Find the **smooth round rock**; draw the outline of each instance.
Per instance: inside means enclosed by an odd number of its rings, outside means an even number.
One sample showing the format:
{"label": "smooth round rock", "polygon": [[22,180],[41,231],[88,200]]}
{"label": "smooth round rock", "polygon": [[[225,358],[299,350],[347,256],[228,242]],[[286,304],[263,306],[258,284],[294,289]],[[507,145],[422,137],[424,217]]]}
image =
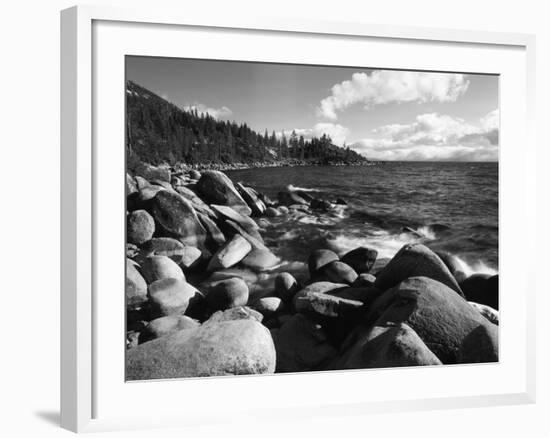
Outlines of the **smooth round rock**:
{"label": "smooth round rock", "polygon": [[185,330],[194,329],[200,326],[200,323],[196,320],[184,315],[167,315],[150,321],[143,331],[140,337],[140,341],[143,342],[171,334],[181,330]]}
{"label": "smooth round rock", "polygon": [[299,290],[299,285],[296,279],[290,273],[284,272],[277,275],[275,279],[275,293],[284,301],[291,301],[294,296]]}
{"label": "smooth round rock", "polygon": [[370,271],[376,261],[378,254],[376,250],[365,247],[359,247],[355,249],[350,251],[343,256],[342,256],[341,260],[348,265],[354,269],[358,274],[367,273]]}
{"label": "smooth round rock", "polygon": [[263,297],[256,301],[252,307],[259,312],[266,318],[268,318],[282,312],[285,306],[282,300],[278,297]]}
{"label": "smooth round rock", "polygon": [[275,370],[276,354],[272,337],[268,329],[258,322],[250,319],[235,320],[207,323],[194,330],[181,330],[175,333],[140,345],[128,350],[126,358],[126,376],[128,380],[141,380],[232,375],[273,373]]}
{"label": "smooth round rock", "polygon": [[209,307],[215,310],[225,310],[233,307],[244,306],[247,304],[249,296],[249,289],[246,283],[240,278],[232,278],[230,279],[220,281],[213,286],[206,296],[206,302]]}
{"label": "smooth round rock", "polygon": [[320,249],[312,252],[308,259],[308,265],[309,271],[311,276],[315,275],[319,269],[330,262],[339,260],[338,255],[334,252],[330,250],[324,249]]}
{"label": "smooth round rock", "polygon": [[381,290],[387,290],[397,285],[404,280],[413,277],[427,277],[437,281],[449,287],[463,297],[465,297],[455,278],[444,263],[435,253],[425,246],[421,244],[416,243],[404,245],[398,252],[385,266],[377,275],[375,286]]}
{"label": "smooth round rock", "polygon": [[350,285],[358,278],[358,274],[348,265],[340,261],[336,260],[329,263],[325,265],[317,271],[329,281],[336,283],[345,283]]}
{"label": "smooth round rock", "polygon": [[165,315],[181,314],[185,312],[191,304],[194,304],[203,298],[201,293],[195,288],[183,279],[169,278],[165,278],[156,281],[149,285],[149,296],[151,303],[160,315]]}
{"label": "smooth round rock", "polygon": [[144,278],[149,284],[155,281],[167,278],[173,278],[185,280],[185,275],[181,269],[173,260],[166,256],[152,256],[144,259],[141,267]]}
{"label": "smooth round rock", "polygon": [[140,245],[151,239],[155,231],[155,223],[153,218],[146,210],[134,210],[127,217],[127,242]]}

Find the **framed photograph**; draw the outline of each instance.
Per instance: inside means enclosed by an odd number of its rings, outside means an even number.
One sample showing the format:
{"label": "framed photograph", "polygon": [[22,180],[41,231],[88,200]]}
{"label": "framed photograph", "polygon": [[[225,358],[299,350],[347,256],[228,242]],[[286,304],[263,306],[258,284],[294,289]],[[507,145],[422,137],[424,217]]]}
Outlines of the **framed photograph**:
{"label": "framed photograph", "polygon": [[[62,11],[62,325],[62,427],[79,431],[223,423],[239,417],[303,417],[534,402],[534,282],[527,254],[532,253],[535,233],[534,144],[532,136],[534,37],[527,35],[274,19],[205,17],[173,12],[139,11],[86,6]],[[271,394],[259,404],[251,393]]]}

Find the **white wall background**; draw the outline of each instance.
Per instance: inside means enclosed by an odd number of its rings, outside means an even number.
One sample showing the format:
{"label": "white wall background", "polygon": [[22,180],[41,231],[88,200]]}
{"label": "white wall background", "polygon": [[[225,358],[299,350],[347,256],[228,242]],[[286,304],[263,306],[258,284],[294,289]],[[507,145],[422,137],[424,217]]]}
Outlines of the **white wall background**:
{"label": "white wall background", "polygon": [[[59,310],[59,10],[74,5],[70,0],[28,0],[3,4],[0,31],[0,121],[0,171],[2,200],[0,212],[0,323],[2,327],[0,342],[0,435],[8,437],[61,436],[70,434],[58,428]],[[351,21],[533,33],[537,34],[537,101],[539,149],[538,169],[539,187],[539,260],[531,254],[518,254],[517,257],[531,257],[542,274],[548,269],[548,236],[546,218],[550,155],[546,132],[547,127],[550,68],[550,15],[543,0],[504,1],[498,0],[464,0],[457,2],[438,0],[340,0],[336,1],[284,0],[265,2],[246,0],[173,1],[159,0],[153,2],[129,0],[125,1],[95,1],[99,4],[150,5],[200,9],[224,11],[229,17],[234,14],[293,16],[317,19]],[[541,274],[538,278],[538,400],[537,405],[385,415],[372,415],[359,418],[324,419],[264,425],[240,424],[219,431],[206,427],[200,430],[173,430],[114,433],[107,436],[181,436],[185,433],[195,436],[258,436],[265,437],[294,436],[343,437],[347,435],[379,437],[408,436],[479,437],[549,436],[550,399],[547,310],[550,293]],[[517,144],[519,154],[523,145]]]}

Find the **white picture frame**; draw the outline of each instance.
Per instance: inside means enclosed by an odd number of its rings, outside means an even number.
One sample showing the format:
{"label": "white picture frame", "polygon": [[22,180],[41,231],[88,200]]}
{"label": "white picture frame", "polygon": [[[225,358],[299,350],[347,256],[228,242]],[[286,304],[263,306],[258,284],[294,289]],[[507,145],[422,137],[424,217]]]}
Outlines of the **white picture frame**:
{"label": "white picture frame", "polygon": [[[123,141],[117,146],[123,132],[119,128],[124,116],[124,82],[120,82],[120,67],[126,54],[196,57],[209,49],[205,39],[233,38],[235,42],[250,41],[249,46],[227,53],[222,59],[236,59],[313,63],[323,63],[332,55],[334,64],[347,65],[345,50],[327,54],[314,51],[321,42],[350,47],[371,43],[375,66],[392,67],[377,45],[392,46],[411,58],[416,60],[399,60],[401,68],[449,71],[462,55],[472,69],[461,70],[501,74],[501,142],[500,191],[502,231],[501,246],[527,252],[535,246],[535,216],[527,213],[535,210],[535,145],[532,126],[534,118],[534,35],[346,23],[253,17],[229,20],[212,14],[207,17],[153,8],[139,10],[79,5],[61,12],[61,237],[61,426],[76,432],[205,424],[214,418],[221,424],[237,416],[263,418],[286,416],[294,418],[333,415],[361,415],[365,413],[529,403],[535,401],[535,285],[530,265],[516,260],[514,276],[505,274],[513,261],[501,251],[501,300],[502,304],[501,349],[505,353],[499,364],[416,369],[339,372],[180,380],[167,382],[123,383],[119,352],[107,333],[116,333],[123,322],[123,277],[119,268],[124,260],[109,259],[120,241],[120,231],[106,232],[105,224],[123,217]],[[261,407],[241,394],[235,410],[222,410],[221,404],[210,404],[207,413],[198,397],[194,407],[179,405],[168,411],[164,406],[148,407],[149,416],[122,407],[142,392],[174,398],[173,388],[185,385],[187,394],[207,395],[245,393],[260,388],[308,387],[311,393],[290,402],[277,392],[273,392],[274,406]],[[308,49],[308,62],[297,51],[279,55],[275,49],[259,58],[255,50],[270,43],[283,47],[291,41]],[[179,38],[179,34],[205,42],[179,52],[170,44],[160,43]],[[519,141],[523,145],[521,158],[507,160],[506,145]],[[121,296],[106,304],[104,286],[112,281]],[[370,382],[371,394],[349,392],[359,381]],[[520,241],[509,232],[521,221],[526,228]],[[376,373],[376,380],[397,382],[391,391],[372,384]],[[434,379],[433,389],[403,383],[411,379],[419,383]],[[453,387],[438,388],[436,383],[455,380],[465,379]],[[427,60],[431,50],[442,54],[438,60]],[[522,291],[511,306],[511,291]],[[110,153],[97,145],[111,143]],[[325,386],[323,394],[314,390],[322,382]],[[147,30],[147,43],[139,35]],[[335,390],[324,400],[328,387]],[[216,58],[214,50],[207,57]],[[221,403],[229,400],[220,396]]]}

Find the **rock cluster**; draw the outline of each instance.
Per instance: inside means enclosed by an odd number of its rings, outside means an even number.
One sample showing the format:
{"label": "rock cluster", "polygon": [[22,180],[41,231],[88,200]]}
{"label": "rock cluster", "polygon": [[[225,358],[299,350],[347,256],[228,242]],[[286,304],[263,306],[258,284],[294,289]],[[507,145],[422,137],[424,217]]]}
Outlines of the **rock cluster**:
{"label": "rock cluster", "polygon": [[339,254],[327,249],[312,251],[307,261],[309,281],[299,281],[289,272],[274,272],[281,260],[264,244],[258,224],[300,209],[327,210],[346,201],[331,202],[314,198],[307,193],[290,190],[280,193],[276,203],[252,188],[232,181],[219,170],[176,172],[146,165],[135,175],[127,175],[127,259],[126,268],[127,352],[126,375],[131,380],[284,372],[449,364],[498,361],[498,278],[476,275],[468,278],[454,267],[451,255],[440,256],[422,244],[407,244],[382,267],[375,249],[360,246],[345,254]]}

